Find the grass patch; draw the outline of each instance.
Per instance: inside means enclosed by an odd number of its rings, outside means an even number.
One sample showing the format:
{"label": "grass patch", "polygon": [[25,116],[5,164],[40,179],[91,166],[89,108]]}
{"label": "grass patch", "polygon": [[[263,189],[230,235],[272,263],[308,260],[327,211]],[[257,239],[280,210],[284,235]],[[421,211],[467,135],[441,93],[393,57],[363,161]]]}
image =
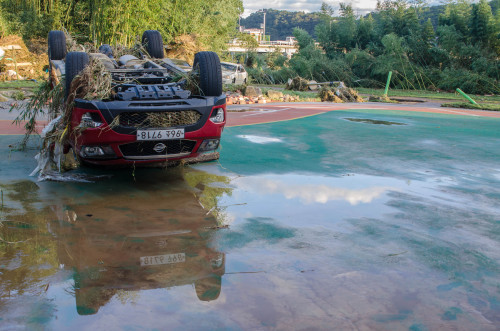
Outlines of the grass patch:
{"label": "grass patch", "polygon": [[[279,92],[281,92],[285,95],[289,95],[294,97],[298,97],[302,100],[303,99],[314,99],[317,101],[321,101],[319,97],[317,92],[309,91],[299,91],[283,90],[279,90]],[[267,94],[267,91],[271,90],[271,88],[261,87],[261,88],[263,95]]]}
{"label": "grass patch", "polygon": [[478,104],[474,104],[463,102],[457,102],[455,103],[447,103],[440,105],[443,107],[463,108],[470,109],[490,110],[491,111],[500,111],[500,104],[490,104],[484,103]]}
{"label": "grass patch", "polygon": [[[390,97],[415,97],[433,99],[465,100],[464,98],[457,93],[443,92],[437,92],[421,90],[406,90],[390,89],[388,95]],[[470,95],[475,101],[484,102],[500,102],[500,95],[487,96],[477,95]],[[357,88],[358,92],[363,94],[367,94],[377,96],[382,96],[385,90],[383,89]]]}
{"label": "grass patch", "polygon": [[39,87],[41,83],[30,80],[19,80],[17,81],[6,81],[0,82],[0,89],[5,88],[9,89],[12,88],[35,88]]}
{"label": "grass patch", "polygon": [[25,99],[26,97],[25,93],[21,90],[14,92],[11,97],[15,100],[20,101]]}

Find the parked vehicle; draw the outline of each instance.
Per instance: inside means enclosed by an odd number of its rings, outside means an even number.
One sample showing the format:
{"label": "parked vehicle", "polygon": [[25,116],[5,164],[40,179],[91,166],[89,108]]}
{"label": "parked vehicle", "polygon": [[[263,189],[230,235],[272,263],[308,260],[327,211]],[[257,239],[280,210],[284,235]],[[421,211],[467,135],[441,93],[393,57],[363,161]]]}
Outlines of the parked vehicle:
{"label": "parked vehicle", "polygon": [[248,75],[246,71],[242,65],[238,64],[231,63],[225,62],[221,62],[222,74],[222,80],[224,84],[246,84]]}
{"label": "parked vehicle", "polygon": [[149,56],[124,55],[117,59],[114,58],[112,48],[108,45],[102,45],[97,53],[75,52],[66,53],[66,39],[63,31],[51,31],[48,38],[51,72],[56,71],[59,76],[65,77],[65,90],[68,97],[73,79],[89,65],[90,59],[96,59],[101,62],[112,77],[112,92],[109,98],[91,100],[75,99],[69,130],[72,134],[65,151],[71,147],[84,164],[105,165],[137,165],[155,163],[170,163],[185,159],[195,160],[205,153],[213,153],[218,148],[221,135],[226,122],[226,99],[222,91],[222,77],[219,57],[213,52],[200,52],[195,55],[193,67],[193,77],[197,79],[199,93],[194,93],[187,88],[187,79],[177,80],[179,75],[186,74],[187,68],[164,57],[163,39],[157,30],[147,30],[142,37],[142,43]]}

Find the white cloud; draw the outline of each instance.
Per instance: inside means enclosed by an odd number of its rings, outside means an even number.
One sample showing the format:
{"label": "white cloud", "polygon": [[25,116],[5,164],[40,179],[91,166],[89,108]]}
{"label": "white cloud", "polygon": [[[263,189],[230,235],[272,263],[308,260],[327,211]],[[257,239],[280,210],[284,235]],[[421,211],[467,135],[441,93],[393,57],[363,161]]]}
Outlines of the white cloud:
{"label": "white cloud", "polygon": [[319,11],[323,2],[325,2],[330,5],[335,9],[335,14],[338,14],[339,3],[343,2],[346,3],[350,3],[355,10],[359,15],[363,15],[375,9],[377,1],[375,0],[359,0],[355,1],[337,0],[272,0],[244,0],[243,2],[245,11],[243,16],[245,17],[258,10],[265,8],[270,8],[278,10],[298,11],[311,12]]}

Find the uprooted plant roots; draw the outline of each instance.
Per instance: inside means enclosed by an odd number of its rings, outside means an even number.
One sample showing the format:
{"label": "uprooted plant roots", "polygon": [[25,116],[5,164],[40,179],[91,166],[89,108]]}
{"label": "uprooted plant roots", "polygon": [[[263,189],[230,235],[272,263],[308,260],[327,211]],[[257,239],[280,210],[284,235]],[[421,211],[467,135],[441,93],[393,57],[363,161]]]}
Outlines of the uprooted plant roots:
{"label": "uprooted plant roots", "polygon": [[318,93],[318,95],[322,101],[334,102],[338,103],[349,102],[365,102],[358,94],[355,90],[351,88],[347,88],[341,81],[337,87],[329,86],[323,86]]}

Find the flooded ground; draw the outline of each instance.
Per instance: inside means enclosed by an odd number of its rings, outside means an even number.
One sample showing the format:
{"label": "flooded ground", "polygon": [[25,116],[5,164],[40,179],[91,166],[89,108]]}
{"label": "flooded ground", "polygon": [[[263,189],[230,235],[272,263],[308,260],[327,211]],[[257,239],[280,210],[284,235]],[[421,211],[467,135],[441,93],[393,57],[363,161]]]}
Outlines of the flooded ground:
{"label": "flooded ground", "polygon": [[500,119],[389,111],[352,110],[332,112],[299,120],[224,129],[220,161],[178,169],[145,169],[110,171],[79,169],[79,178],[101,178],[94,183],[36,182],[27,176],[35,166],[34,152],[9,152],[8,145],[16,142],[20,136],[0,136],[0,187],[2,194],[0,216],[0,329],[84,329],[137,330],[255,329],[468,330],[497,330],[500,326]]}

